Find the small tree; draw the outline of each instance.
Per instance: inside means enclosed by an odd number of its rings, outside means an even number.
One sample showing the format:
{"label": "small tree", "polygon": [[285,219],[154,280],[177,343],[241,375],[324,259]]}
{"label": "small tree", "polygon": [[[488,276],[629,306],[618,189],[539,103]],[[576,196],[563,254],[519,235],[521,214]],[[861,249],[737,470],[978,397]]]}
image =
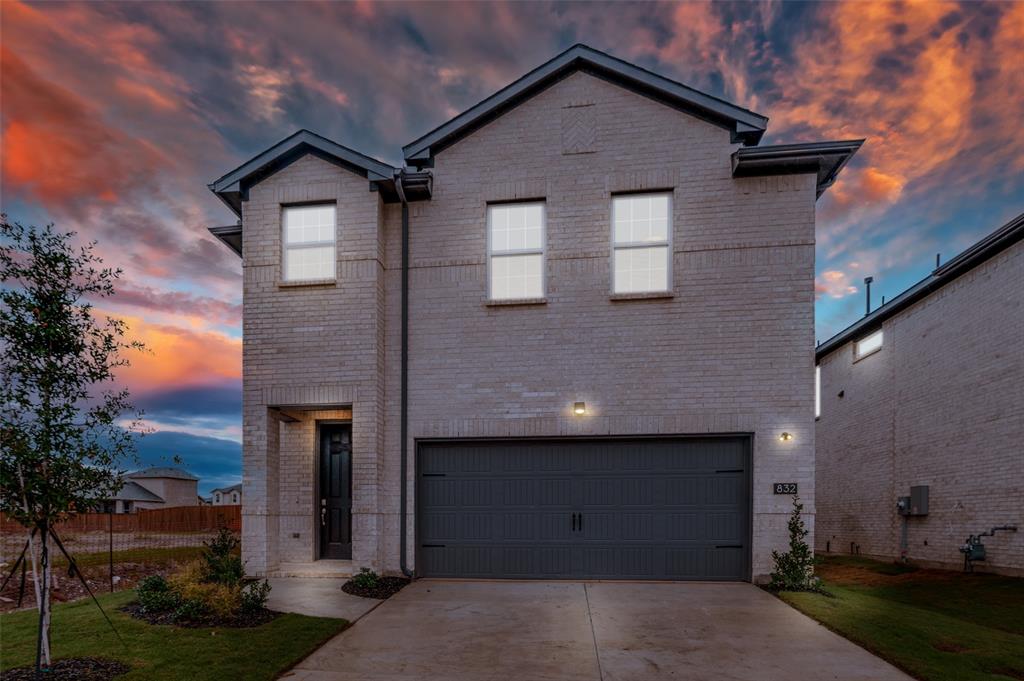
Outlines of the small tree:
{"label": "small tree", "polygon": [[774,590],[797,591],[820,591],[819,581],[813,574],[816,560],[806,539],[809,533],[806,529],[802,517],[803,504],[799,500],[799,496],[793,495],[793,509],[787,524],[789,535],[789,550],[783,554],[772,550],[774,568],[771,574],[769,588]]}
{"label": "small tree", "polygon": [[[88,300],[112,296],[120,270],[106,269],[94,251],[95,242],[79,248],[72,245],[73,233],[58,233],[51,224],[42,229],[21,226],[0,215],[0,448],[0,511],[26,526],[40,617],[37,668],[50,664],[49,611],[51,577],[50,547],[54,525],[114,495],[122,486],[121,462],[134,457],[134,434],[138,432],[138,415],[129,404],[127,390],[113,388],[114,370],[129,363],[120,354],[122,350],[144,348],[140,342],[125,340],[125,322],[96,314]],[[126,428],[120,424],[124,417],[134,419]]]}

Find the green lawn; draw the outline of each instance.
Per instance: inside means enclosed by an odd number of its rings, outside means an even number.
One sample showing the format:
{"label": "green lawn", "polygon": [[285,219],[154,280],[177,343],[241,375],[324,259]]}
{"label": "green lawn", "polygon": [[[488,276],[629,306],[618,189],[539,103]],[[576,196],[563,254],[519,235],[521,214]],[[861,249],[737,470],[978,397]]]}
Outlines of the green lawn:
{"label": "green lawn", "polygon": [[826,626],[898,666],[917,678],[929,681],[1020,681],[1024,676],[1024,579],[988,575],[914,569],[860,558],[830,557],[818,569],[832,598],[818,594],[782,593],[782,599]]}
{"label": "green lawn", "polygon": [[[132,672],[117,678],[127,681],[151,680],[223,681],[227,679],[269,680],[277,677],[347,625],[344,620],[285,614],[271,622],[255,628],[233,629],[228,628],[194,629],[150,625],[120,612],[117,608],[133,599],[135,592],[127,591],[99,597],[125,642],[124,646],[118,641],[91,600],[55,606],[52,621],[52,648],[55,657],[97,656],[118,659],[133,666]],[[35,611],[25,611],[0,616],[0,670],[34,663],[37,619]]]}

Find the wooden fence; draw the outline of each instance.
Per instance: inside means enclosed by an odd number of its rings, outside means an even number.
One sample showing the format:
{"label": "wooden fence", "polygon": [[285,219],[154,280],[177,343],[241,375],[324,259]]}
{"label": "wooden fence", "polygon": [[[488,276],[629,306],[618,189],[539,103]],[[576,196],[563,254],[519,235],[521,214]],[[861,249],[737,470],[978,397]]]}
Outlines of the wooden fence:
{"label": "wooden fence", "polygon": [[[241,506],[237,505],[222,506],[189,506],[161,509],[143,510],[130,514],[87,513],[76,516],[58,526],[58,531],[71,532],[167,532],[210,532],[225,527],[235,532],[241,532]],[[0,514],[0,533],[18,532],[23,529],[18,523]]]}

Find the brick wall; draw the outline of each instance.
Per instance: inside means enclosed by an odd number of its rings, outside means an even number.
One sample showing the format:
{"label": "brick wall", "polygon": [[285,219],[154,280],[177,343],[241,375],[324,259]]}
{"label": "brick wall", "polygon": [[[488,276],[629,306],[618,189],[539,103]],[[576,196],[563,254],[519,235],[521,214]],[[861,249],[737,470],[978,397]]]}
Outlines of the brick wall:
{"label": "brick wall", "polygon": [[[811,528],[814,521],[813,345],[814,176],[732,179],[729,132],[593,77],[579,72],[554,85],[436,156],[433,200],[411,205],[410,340],[410,548],[414,524],[412,472],[417,437],[754,433],[753,567],[756,578],[768,572],[770,550],[783,546],[790,499],[770,494],[772,481],[799,482]],[[305,413],[300,423],[278,424],[266,406],[288,404],[313,409],[351,406],[354,441],[355,565],[398,570],[400,325],[400,207],[381,204],[361,177],[308,156],[256,186],[245,206],[245,511],[246,555],[251,573],[314,555],[302,509],[311,493],[309,475],[315,412]],[[612,193],[645,189],[673,191],[673,299],[617,301],[610,300],[610,206]],[[487,201],[544,198],[547,208],[547,303],[528,306],[486,305],[485,217]],[[335,286],[279,288],[280,202],[327,198],[339,201],[339,280]],[[569,413],[575,400],[586,400],[588,415],[578,419]],[[782,430],[796,435],[790,443],[777,440]]]}
{"label": "brick wall", "polygon": [[910,485],[930,485],[930,514],[926,517],[909,517],[907,557],[922,564],[956,568],[963,564],[957,549],[969,535],[1003,524],[1017,524],[1022,531],[984,539],[990,558],[982,568],[1024,574],[1024,400],[1020,399],[1024,374],[1024,244],[1019,243],[885,322],[883,350],[854,363],[852,343],[841,347],[821,361],[822,413],[817,425],[817,548],[847,553],[859,546],[860,553],[894,560],[901,555],[901,518],[895,511],[896,497],[909,494]]}

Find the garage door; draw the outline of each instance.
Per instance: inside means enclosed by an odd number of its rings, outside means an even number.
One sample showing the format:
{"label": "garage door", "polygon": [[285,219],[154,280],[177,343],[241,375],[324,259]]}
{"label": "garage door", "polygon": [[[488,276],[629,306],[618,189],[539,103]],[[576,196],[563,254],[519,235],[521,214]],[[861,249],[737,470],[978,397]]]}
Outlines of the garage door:
{"label": "garage door", "polygon": [[638,439],[475,441],[432,442],[419,444],[417,502],[417,571],[424,576],[489,578],[741,580],[749,579],[750,548],[749,438],[743,437],[704,437],[700,438]]}

